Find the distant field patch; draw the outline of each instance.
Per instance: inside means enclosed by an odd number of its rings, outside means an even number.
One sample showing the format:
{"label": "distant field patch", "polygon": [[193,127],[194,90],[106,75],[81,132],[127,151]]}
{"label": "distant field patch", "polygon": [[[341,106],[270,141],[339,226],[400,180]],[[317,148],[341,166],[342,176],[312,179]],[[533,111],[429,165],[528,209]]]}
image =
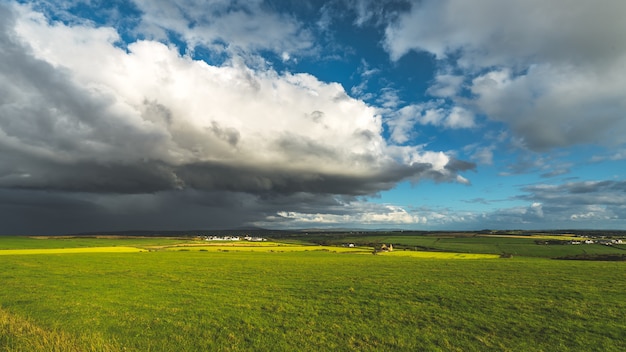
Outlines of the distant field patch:
{"label": "distant field patch", "polygon": [[217,251],[228,252],[226,251],[241,252],[293,252],[316,251],[323,251],[341,253],[371,253],[372,250],[368,248],[354,248],[330,246],[308,245],[296,245],[276,243],[218,243],[220,244],[190,245],[173,246],[163,249],[170,251],[209,251],[213,252]]}
{"label": "distant field patch", "polygon": [[392,252],[379,252],[378,255],[386,255],[395,256],[412,257],[430,259],[496,259],[501,256],[494,254],[463,253],[443,252],[410,251],[394,251]]}
{"label": "distant field patch", "polygon": [[515,235],[501,234],[499,235],[479,235],[479,237],[484,237],[507,238],[525,238],[549,240],[580,240],[584,238],[571,234],[554,235],[548,234],[544,234],[522,235]]}
{"label": "distant field patch", "polygon": [[118,247],[98,247],[76,248],[67,248],[45,249],[16,249],[0,250],[0,256],[5,255],[20,255],[43,254],[61,254],[84,253],[127,253],[144,252],[147,250],[133,247],[116,246]]}
{"label": "distant field patch", "polygon": [[[295,245],[271,242],[267,243],[240,243],[222,243],[208,244],[204,245],[200,244],[188,245],[188,244],[173,246],[161,249],[171,251],[180,251],[235,252],[295,252],[318,251],[337,253],[371,254],[374,249],[367,247],[347,247],[333,246],[311,245]],[[392,252],[378,252],[377,254],[382,255],[399,256],[432,259],[493,259],[501,257],[496,254],[463,253],[443,252],[407,251],[394,251]]]}
{"label": "distant field patch", "polygon": [[289,246],[293,246],[295,245],[285,243],[275,242],[270,241],[260,242],[238,241],[208,241],[204,242],[200,242],[175,244],[168,246],[161,246],[161,248],[188,247],[270,247]]}

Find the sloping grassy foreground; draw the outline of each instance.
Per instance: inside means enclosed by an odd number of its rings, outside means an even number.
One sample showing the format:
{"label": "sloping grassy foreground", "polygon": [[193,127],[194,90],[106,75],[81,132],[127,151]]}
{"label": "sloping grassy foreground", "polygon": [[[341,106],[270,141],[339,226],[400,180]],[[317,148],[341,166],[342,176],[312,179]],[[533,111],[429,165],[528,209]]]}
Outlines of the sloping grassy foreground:
{"label": "sloping grassy foreground", "polygon": [[27,319],[10,313],[0,309],[0,345],[3,351],[13,351],[17,352],[30,351],[70,352],[93,351],[119,351],[118,345],[107,342],[100,336],[94,336],[84,335],[77,337],[58,330],[46,330],[34,324]]}
{"label": "sloping grassy foreground", "polygon": [[[333,351],[626,351],[626,318],[626,263],[562,261],[542,259],[424,259],[394,255],[353,255],[319,251],[299,252],[242,252],[159,251],[135,253],[88,253],[3,256],[0,261],[0,351],[52,351],[45,341],[58,341],[58,351]],[[24,346],[32,338],[44,341]]]}

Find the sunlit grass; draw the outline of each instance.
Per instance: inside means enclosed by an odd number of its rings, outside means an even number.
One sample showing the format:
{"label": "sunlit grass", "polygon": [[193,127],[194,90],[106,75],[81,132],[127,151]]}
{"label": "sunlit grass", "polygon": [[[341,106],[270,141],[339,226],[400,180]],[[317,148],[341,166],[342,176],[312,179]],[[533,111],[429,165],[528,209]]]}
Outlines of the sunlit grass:
{"label": "sunlit grass", "polygon": [[23,255],[46,254],[62,254],[85,253],[130,253],[143,252],[147,251],[144,249],[133,247],[115,246],[117,247],[97,247],[75,248],[60,248],[38,249],[16,249],[0,250],[0,256],[5,255]]}
{"label": "sunlit grass", "polygon": [[391,252],[379,252],[378,255],[400,256],[407,257],[411,257],[429,259],[496,259],[500,257],[499,255],[491,254],[465,253],[439,252],[411,251],[396,250]]}
{"label": "sunlit grass", "polygon": [[[439,259],[405,257],[410,251],[396,250],[378,255],[353,255],[321,250],[282,252],[216,251],[211,252],[158,250],[147,253],[85,253],[62,255],[7,256],[0,260],[0,309],[9,313],[0,344],[0,351],[85,351],[115,349],[130,351],[331,351],[594,351],[625,351],[626,347],[622,334],[626,327],[622,312],[626,307],[626,263],[562,261],[534,258],[458,260],[443,258],[457,253],[438,253]],[[46,341],[60,339],[61,349],[28,341]],[[104,347],[86,347],[90,341]],[[302,249],[317,246],[293,246]]]}
{"label": "sunlit grass", "polygon": [[[538,242],[549,240],[558,240],[563,242],[574,238],[567,235],[556,235],[542,234],[525,236],[521,235],[499,235],[457,236],[443,235],[439,236],[433,235],[424,236],[416,235],[402,235],[398,234],[384,235],[363,235],[347,236],[339,238],[325,237],[320,237],[315,240],[327,245],[339,245],[345,243],[353,243],[357,245],[372,246],[379,248],[383,244],[393,244],[395,250],[404,249],[418,251],[469,253],[479,253],[499,255],[512,255],[517,256],[554,258],[579,255],[619,255],[623,254],[623,249],[626,245],[620,245],[607,246],[599,244],[571,245],[551,245],[539,244]],[[580,242],[585,238],[575,238]]]}
{"label": "sunlit grass", "polygon": [[[485,254],[394,249],[372,255],[373,247],[338,246],[272,242],[218,242],[182,239],[178,240],[90,239],[8,240],[2,245],[15,254],[40,254],[3,256],[0,263],[0,351],[282,351],[626,351],[624,311],[626,307],[626,263],[565,261],[515,256],[511,259],[496,259],[499,254]],[[457,243],[461,248],[482,250],[495,239],[479,238]],[[91,242],[95,248],[57,248],[63,245],[83,246]],[[144,249],[150,253],[122,253]],[[18,252],[20,243],[29,246]],[[533,245],[538,249],[549,247]]]}
{"label": "sunlit grass", "polygon": [[172,246],[160,249],[170,251],[198,251],[221,252],[227,252],[231,251],[236,252],[295,252],[318,251],[322,251],[340,253],[372,253],[372,248],[356,247],[352,248],[348,247],[311,245],[299,245],[270,242],[249,243],[245,242],[236,242],[234,243],[220,243],[208,244],[188,245]]}
{"label": "sunlit grass", "polygon": [[29,319],[8,312],[0,307],[0,346],[2,351],[13,351],[17,352],[26,351],[48,351],[71,352],[93,351],[104,352],[113,352],[121,350],[116,345],[97,335],[88,334],[77,337],[58,329],[46,329],[34,323]]}
{"label": "sunlit grass", "polygon": [[198,243],[199,241],[193,238],[150,237],[92,236],[47,237],[37,236],[0,236],[0,250],[9,249],[45,249],[68,248],[101,247],[112,247],[117,246],[142,248],[160,246],[168,246],[189,243]]}

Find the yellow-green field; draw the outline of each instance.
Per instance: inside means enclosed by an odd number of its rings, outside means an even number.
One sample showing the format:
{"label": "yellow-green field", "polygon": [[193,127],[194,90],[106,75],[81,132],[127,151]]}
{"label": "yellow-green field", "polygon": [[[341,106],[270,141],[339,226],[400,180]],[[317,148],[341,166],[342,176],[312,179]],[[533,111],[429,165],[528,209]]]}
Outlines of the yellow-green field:
{"label": "yellow-green field", "polygon": [[499,255],[491,254],[465,253],[441,252],[412,251],[400,251],[396,250],[391,252],[379,252],[378,255],[400,256],[409,257],[421,258],[428,259],[496,259],[501,257]]}
{"label": "yellow-green field", "polygon": [[[186,244],[167,246],[152,247],[151,250],[182,251],[237,252],[294,252],[323,251],[337,253],[370,254],[375,250],[370,247],[360,246],[354,247],[294,244],[275,242],[248,242],[237,241],[233,242],[221,242]],[[413,251],[398,250],[400,251],[382,252],[376,252],[380,255],[400,256],[429,259],[495,259],[501,256],[494,254],[465,253],[443,252]]]}
{"label": "yellow-green field", "polygon": [[0,250],[0,256],[5,255],[20,255],[43,254],[61,254],[84,253],[127,253],[144,252],[147,250],[134,247],[116,246],[114,247],[98,247],[76,248],[62,248],[40,249],[16,249]]}
{"label": "yellow-green field", "polygon": [[316,251],[324,251],[340,253],[371,253],[373,249],[365,247],[352,248],[336,246],[306,245],[289,244],[273,242],[262,242],[256,243],[252,242],[235,242],[229,243],[219,242],[217,243],[186,245],[178,245],[160,248],[160,249],[170,251],[212,251],[227,252],[231,251],[236,252],[293,252]]}
{"label": "yellow-green field", "polygon": [[[353,247],[310,245],[289,244],[274,242],[261,242],[257,243],[243,242],[216,242],[218,243],[179,244],[168,246],[150,246],[142,248],[122,246],[67,248],[27,249],[14,249],[0,250],[0,256],[5,255],[63,254],[84,253],[130,253],[152,251],[197,251],[220,252],[293,252],[322,251],[337,253],[368,254],[372,253],[374,249],[367,247]],[[430,259],[485,259],[498,258],[499,255],[487,254],[440,252],[403,251],[394,251],[390,252],[378,252],[377,254],[382,255],[399,256]]]}

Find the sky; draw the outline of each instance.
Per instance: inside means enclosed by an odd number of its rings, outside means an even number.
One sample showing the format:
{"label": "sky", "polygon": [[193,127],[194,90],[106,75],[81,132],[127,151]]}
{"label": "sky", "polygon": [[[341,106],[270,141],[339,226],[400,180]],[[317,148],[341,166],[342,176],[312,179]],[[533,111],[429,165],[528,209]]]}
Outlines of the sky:
{"label": "sky", "polygon": [[56,234],[134,230],[179,230],[259,227],[273,229],[336,228],[439,230],[522,229],[626,229],[626,20],[626,2],[619,0],[414,0],[332,0],[326,1],[286,0],[42,0],[22,1],[0,0],[0,234]]}

